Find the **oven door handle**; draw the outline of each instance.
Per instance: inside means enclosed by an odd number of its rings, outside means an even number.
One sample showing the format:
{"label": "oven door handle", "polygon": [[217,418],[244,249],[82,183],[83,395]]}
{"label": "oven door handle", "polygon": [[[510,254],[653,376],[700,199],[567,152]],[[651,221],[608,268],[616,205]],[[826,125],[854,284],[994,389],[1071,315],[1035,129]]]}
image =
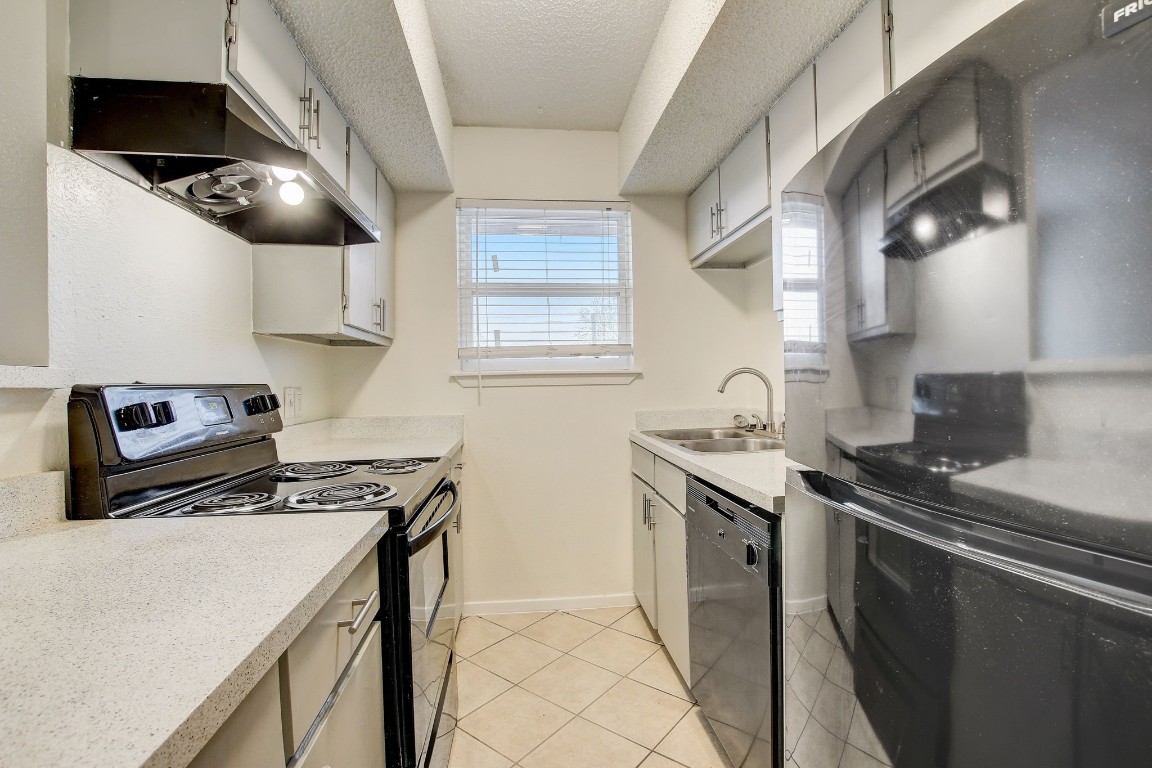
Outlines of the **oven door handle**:
{"label": "oven door handle", "polygon": [[438,537],[451,522],[451,518],[455,516],[459,503],[459,492],[454,482],[448,481],[441,492],[434,498],[438,498],[446,494],[452,494],[452,503],[447,511],[427,528],[414,537],[408,537],[409,556],[413,555],[427,546]]}
{"label": "oven door handle", "polygon": [[[882,528],[966,560],[971,560],[1030,580],[1152,617],[1152,592],[1146,588],[1152,581],[1152,568],[1145,564],[1098,552],[1085,552],[1072,544],[1053,542],[1025,533],[974,521],[959,519],[890,495],[812,470],[790,473],[788,485],[826,506],[876,527]],[[799,478],[799,485],[793,482],[792,477]]]}

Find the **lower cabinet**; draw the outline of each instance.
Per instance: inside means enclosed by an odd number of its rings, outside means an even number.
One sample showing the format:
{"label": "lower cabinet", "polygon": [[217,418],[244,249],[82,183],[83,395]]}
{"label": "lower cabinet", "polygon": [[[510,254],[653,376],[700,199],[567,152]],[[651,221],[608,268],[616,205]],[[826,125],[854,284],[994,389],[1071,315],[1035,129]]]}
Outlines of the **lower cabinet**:
{"label": "lower cabinet", "polygon": [[[684,513],[686,475],[672,465],[633,445],[634,472],[633,476],[632,519],[634,589],[638,602],[651,624],[656,630],[685,682],[690,683],[688,603],[687,537]],[[672,503],[635,474],[636,469],[650,469],[654,458],[656,487],[673,497]]]}
{"label": "lower cabinet", "polygon": [[379,623],[373,622],[366,638],[344,672],[303,747],[288,764],[289,768],[383,768],[385,763],[384,746],[381,630]]}
{"label": "lower cabinet", "polygon": [[284,768],[284,755],[278,671],[274,665],[190,764],[188,768]]}
{"label": "lower cabinet", "polygon": [[688,594],[687,553],[686,548],[687,535],[685,518],[667,502],[656,495],[650,504],[654,533],[656,600],[656,615],[659,621],[658,630],[662,641],[684,680],[690,684]]}
{"label": "lower cabinet", "polygon": [[652,498],[656,497],[655,492],[634,474],[632,481],[633,488],[632,519],[634,590],[638,602],[652,625],[657,626],[656,588],[654,542],[650,520]]}

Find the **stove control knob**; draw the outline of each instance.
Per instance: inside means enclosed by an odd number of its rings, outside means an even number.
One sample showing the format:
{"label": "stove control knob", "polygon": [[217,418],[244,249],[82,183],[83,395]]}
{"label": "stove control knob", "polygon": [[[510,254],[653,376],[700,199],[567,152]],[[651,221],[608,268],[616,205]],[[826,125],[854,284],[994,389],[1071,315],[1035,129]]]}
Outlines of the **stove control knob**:
{"label": "stove control knob", "polygon": [[117,422],[122,431],[132,431],[140,429],[146,429],[158,426],[156,412],[150,403],[141,402],[126,406],[116,411]]}
{"label": "stove control knob", "polygon": [[280,406],[280,402],[278,398],[275,394],[260,394],[247,399],[243,402],[246,412],[250,415],[258,415],[268,413],[277,410]]}
{"label": "stove control knob", "polygon": [[173,423],[176,419],[175,413],[171,401],[163,401],[152,404],[152,408],[155,416],[155,426],[160,426]]}

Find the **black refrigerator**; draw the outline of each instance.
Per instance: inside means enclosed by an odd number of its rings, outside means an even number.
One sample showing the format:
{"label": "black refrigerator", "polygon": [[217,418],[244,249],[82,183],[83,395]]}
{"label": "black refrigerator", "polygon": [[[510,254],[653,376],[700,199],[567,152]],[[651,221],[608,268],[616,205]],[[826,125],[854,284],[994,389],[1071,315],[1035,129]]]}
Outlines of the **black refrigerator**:
{"label": "black refrigerator", "polygon": [[786,599],[785,762],[804,768],[887,765],[921,768],[1121,768],[1152,765],[1152,18],[1152,4],[1025,1],[889,94],[783,186],[781,207],[788,457],[804,466],[790,472],[784,536],[798,529],[807,549],[788,548],[785,569],[816,569],[820,586]]}

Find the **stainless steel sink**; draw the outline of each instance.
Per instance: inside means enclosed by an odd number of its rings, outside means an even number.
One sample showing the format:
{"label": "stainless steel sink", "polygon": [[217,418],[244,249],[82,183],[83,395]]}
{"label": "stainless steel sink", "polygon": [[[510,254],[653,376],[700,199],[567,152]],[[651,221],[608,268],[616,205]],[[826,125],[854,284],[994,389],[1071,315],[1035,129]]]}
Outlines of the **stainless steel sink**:
{"label": "stainless steel sink", "polygon": [[784,441],[775,439],[760,431],[751,432],[735,428],[714,428],[710,429],[680,429],[648,431],[644,433],[691,452],[702,453],[741,453],[783,450],[785,446]]}
{"label": "stainless steel sink", "polygon": [[730,438],[744,438],[757,436],[757,433],[733,427],[718,428],[676,429],[651,431],[643,433],[668,441],[684,441],[707,440]]}
{"label": "stainless steel sink", "polygon": [[692,452],[709,453],[731,453],[760,452],[784,449],[785,445],[783,441],[767,438],[753,438],[729,438],[677,441],[679,445]]}

